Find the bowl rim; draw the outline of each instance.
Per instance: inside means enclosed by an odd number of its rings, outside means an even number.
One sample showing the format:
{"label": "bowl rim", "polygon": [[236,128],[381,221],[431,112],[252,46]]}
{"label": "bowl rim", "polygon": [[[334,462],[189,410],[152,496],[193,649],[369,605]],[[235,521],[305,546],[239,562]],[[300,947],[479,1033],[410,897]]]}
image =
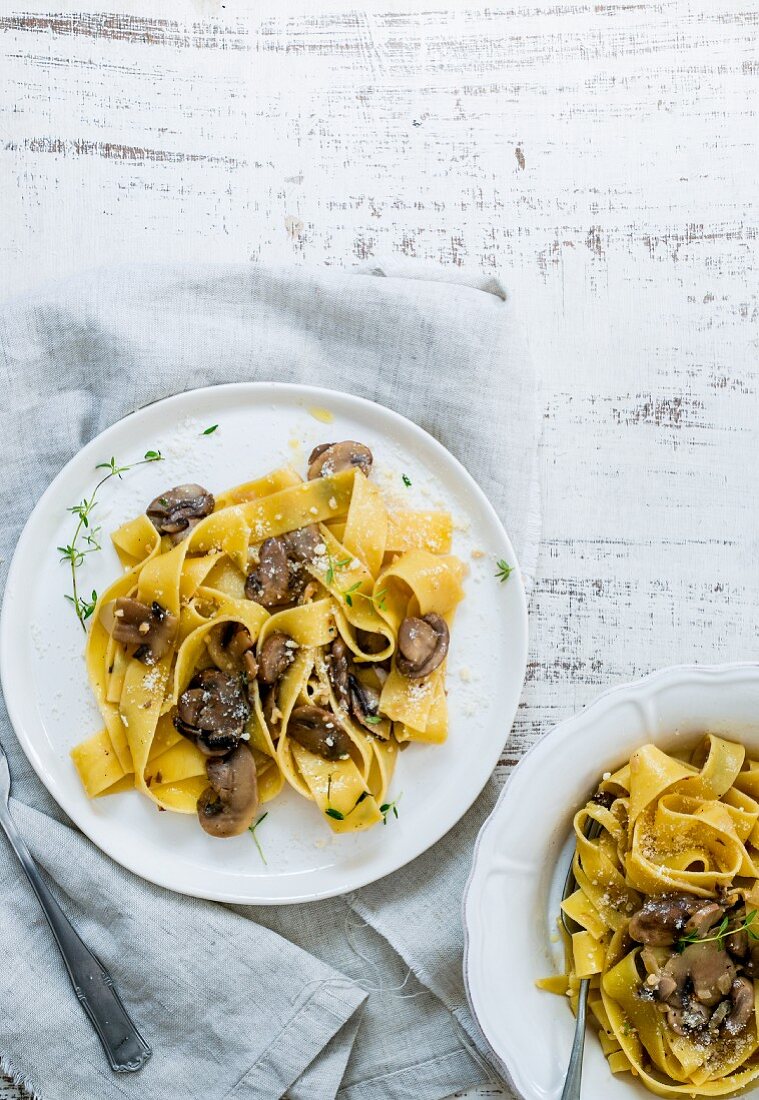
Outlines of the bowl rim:
{"label": "bowl rim", "polygon": [[496,1049],[478,1012],[470,982],[470,963],[472,943],[474,936],[469,915],[469,905],[478,876],[482,869],[480,859],[483,840],[494,826],[508,799],[514,776],[540,754],[548,751],[547,746],[570,736],[587,721],[589,715],[598,716],[621,700],[653,695],[664,685],[696,678],[706,683],[747,679],[759,684],[759,660],[713,664],[685,663],[661,668],[636,679],[614,685],[604,690],[577,711],[550,728],[548,732],[529,747],[512,771],[493,809],[479,830],[472,853],[472,860],[461,903],[461,913],[464,937],[463,964],[463,977],[467,1003],[476,1027],[482,1037],[484,1054],[514,1093],[522,1100],[534,1100],[534,1096],[527,1095],[517,1084],[508,1062]]}

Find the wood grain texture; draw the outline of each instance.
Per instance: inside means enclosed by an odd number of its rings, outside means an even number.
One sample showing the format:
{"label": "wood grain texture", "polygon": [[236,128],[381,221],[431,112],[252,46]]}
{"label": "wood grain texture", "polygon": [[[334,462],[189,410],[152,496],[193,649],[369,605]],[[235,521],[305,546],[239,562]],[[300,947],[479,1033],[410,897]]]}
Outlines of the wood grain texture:
{"label": "wood grain texture", "polygon": [[526,746],[605,687],[675,662],[759,659],[755,609],[759,601],[756,428],[759,417],[756,178],[759,8],[744,0],[605,2],[511,0],[495,6],[450,0],[437,4],[325,0],[296,8],[290,3],[113,3],[97,13],[44,0],[0,15],[3,91],[0,106],[0,295],[14,294],[83,267],[129,260],[258,260],[345,265],[394,255],[506,274],[521,307],[544,387],[544,539],[531,610],[531,655],[523,701],[499,771],[504,777]]}

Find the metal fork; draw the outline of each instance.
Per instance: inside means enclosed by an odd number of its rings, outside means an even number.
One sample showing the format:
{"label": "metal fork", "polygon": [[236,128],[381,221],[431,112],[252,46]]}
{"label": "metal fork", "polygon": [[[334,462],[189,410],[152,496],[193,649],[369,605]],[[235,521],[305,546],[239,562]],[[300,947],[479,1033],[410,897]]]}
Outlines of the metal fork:
{"label": "metal fork", "polygon": [[8,799],[10,792],[10,775],[7,758],[0,743],[0,823],[30,882],[52,931],[71,980],[76,995],[98,1034],[111,1067],[116,1072],[132,1072],[140,1069],[153,1053],[129,1017],[107,971],[81,940],[43,880],[37,867],[10,814]]}
{"label": "metal fork", "polygon": [[[581,1090],[588,994],[590,986],[590,978],[581,979],[578,995],[578,1003],[575,1032],[566,1079],[560,1100],[581,1100]],[[562,903],[578,888],[574,873],[574,854],[567,874],[562,895]],[[580,926],[561,909],[561,921],[566,932],[570,936],[575,932],[581,930]],[[584,830],[586,838],[592,839],[600,834],[600,827],[597,822],[591,821]]]}

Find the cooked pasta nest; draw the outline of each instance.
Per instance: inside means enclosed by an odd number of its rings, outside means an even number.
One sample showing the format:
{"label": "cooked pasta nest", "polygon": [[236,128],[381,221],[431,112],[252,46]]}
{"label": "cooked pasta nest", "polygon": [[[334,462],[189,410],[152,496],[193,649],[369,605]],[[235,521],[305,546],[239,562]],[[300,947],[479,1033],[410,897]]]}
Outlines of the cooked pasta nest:
{"label": "cooked pasta nest", "polygon": [[574,818],[576,849],[573,865],[576,889],[561,905],[575,932],[565,935],[567,973],[537,983],[550,991],[567,995],[575,1011],[581,980],[590,980],[589,1005],[612,1073],[632,1073],[655,1095],[703,1097],[734,1095],[759,1078],[757,1019],[759,964],[759,761],[747,757],[744,745],[710,734],[688,755],[669,755],[652,744],[643,745],[616,773],[606,773],[594,795]]}
{"label": "cooked pasta nest", "polygon": [[289,466],[216,495],[197,484],[169,488],[111,536],[124,571],[97,600],[86,648],[87,673],[104,723],[102,730],[75,748],[71,754],[88,795],[97,798],[135,787],[162,810],[196,815],[205,832],[218,837],[236,836],[251,827],[262,804],[272,801],[286,784],[310,801],[335,833],[363,830],[387,819],[390,785],[398,753],[411,742],[442,743],[448,731],[445,679],[449,635],[466,570],[451,552],[452,522],[449,513],[389,509],[371,476],[372,452],[359,442],[322,444],[311,453],[306,481]]}

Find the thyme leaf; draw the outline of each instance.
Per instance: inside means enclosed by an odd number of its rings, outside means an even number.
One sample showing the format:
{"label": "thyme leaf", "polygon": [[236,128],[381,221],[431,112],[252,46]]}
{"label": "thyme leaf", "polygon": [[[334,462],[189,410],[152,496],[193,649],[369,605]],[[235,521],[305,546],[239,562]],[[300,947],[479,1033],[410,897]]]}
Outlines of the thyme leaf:
{"label": "thyme leaf", "polygon": [[397,806],[402,797],[403,792],[394,800],[380,805],[379,810],[383,817],[383,824],[386,825],[390,812],[398,819],[399,815]]}
{"label": "thyme leaf", "polygon": [[736,925],[730,926],[730,917],[726,914],[720,922],[713,934],[701,938],[696,932],[680,937],[677,942],[677,949],[680,953],[690,944],[696,943],[715,942],[721,944],[724,939],[735,933],[746,931],[751,939],[759,941],[759,933],[751,927],[757,915],[757,909],[746,913],[744,920]]}
{"label": "thyme leaf", "polygon": [[502,584],[507,581],[514,569],[514,567],[509,565],[504,559],[497,560],[497,570],[495,575]]}
{"label": "thyme leaf", "polygon": [[267,861],[257,835],[255,834],[258,827],[268,815],[268,811],[265,811],[258,819],[255,823],[248,827],[252,835],[260,856],[264,864],[267,865]]}
{"label": "thyme leaf", "polygon": [[65,595],[65,599],[71,603],[83,629],[86,630],[86,621],[92,616],[97,600],[97,592],[93,589],[90,599],[81,596],[78,589],[77,570],[83,565],[86,555],[101,550],[101,545],[99,540],[100,526],[91,526],[90,519],[95,508],[99,490],[112,478],[122,478],[123,474],[138,466],[162,460],[163,456],[159,450],[148,450],[142,459],[132,463],[120,465],[112,455],[110,461],[96,464],[95,469],[106,471],[96,484],[90,496],[66,510],[78,519],[70,544],[56,547],[61,556],[59,561],[68,563],[71,574],[72,593]]}

